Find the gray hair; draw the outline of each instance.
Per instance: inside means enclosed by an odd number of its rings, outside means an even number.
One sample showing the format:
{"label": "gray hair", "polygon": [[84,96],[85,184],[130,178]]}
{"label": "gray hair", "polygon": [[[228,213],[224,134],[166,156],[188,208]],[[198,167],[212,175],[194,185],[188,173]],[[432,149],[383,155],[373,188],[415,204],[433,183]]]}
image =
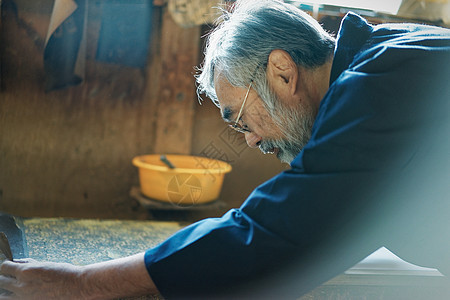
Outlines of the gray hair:
{"label": "gray hair", "polygon": [[235,7],[232,13],[225,12],[220,19],[221,23],[209,34],[206,45],[205,56],[203,64],[198,70],[202,72],[196,76],[198,87],[198,95],[205,93],[218,107],[218,100],[215,92],[214,81],[214,70],[219,69],[232,86],[241,87],[247,87],[253,79],[253,87],[264,102],[268,110],[271,114],[277,103],[270,102],[273,97],[269,97],[270,91],[266,78],[266,69],[268,57],[272,50],[279,49],[285,50],[292,58],[297,65],[310,69],[323,65],[331,56],[334,50],[335,40],[322,28],[318,22],[306,13],[288,4],[275,0],[243,0],[236,2]]}

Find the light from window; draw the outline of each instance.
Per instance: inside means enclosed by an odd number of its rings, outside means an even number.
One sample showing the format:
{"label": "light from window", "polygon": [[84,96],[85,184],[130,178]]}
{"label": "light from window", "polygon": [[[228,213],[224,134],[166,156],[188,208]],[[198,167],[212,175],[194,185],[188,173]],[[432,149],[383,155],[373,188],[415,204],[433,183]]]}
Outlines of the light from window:
{"label": "light from window", "polygon": [[364,9],[387,13],[395,15],[400,7],[401,0],[381,0],[377,1],[369,0],[308,0],[304,1],[293,1],[296,3],[302,3],[316,5],[329,5],[345,7],[353,8]]}

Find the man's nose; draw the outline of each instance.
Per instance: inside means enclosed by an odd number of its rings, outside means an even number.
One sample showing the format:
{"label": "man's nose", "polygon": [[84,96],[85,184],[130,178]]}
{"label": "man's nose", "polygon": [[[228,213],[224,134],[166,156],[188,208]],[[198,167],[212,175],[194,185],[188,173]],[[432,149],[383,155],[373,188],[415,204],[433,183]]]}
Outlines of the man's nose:
{"label": "man's nose", "polygon": [[249,147],[254,148],[259,146],[260,142],[262,139],[261,137],[253,132],[247,132],[249,133],[245,133],[245,138],[247,143]]}

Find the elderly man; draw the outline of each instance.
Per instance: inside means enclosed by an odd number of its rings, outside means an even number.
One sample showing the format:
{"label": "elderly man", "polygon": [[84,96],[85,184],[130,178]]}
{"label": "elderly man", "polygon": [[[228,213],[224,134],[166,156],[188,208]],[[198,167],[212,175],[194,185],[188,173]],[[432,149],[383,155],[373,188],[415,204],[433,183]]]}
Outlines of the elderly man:
{"label": "elderly man", "polygon": [[343,20],[336,41],[313,19],[296,8],[279,1],[238,1],[237,7],[209,36],[202,72],[197,77],[200,92],[207,94],[220,109],[223,119],[244,135],[250,147],[258,147],[265,153],[274,153],[282,161],[290,163],[291,169],[276,176],[256,189],[239,209],[232,209],[222,217],[200,221],[180,231],[157,247],[135,256],[83,267],[73,265],[30,262],[5,262],[1,268],[0,287],[12,292],[11,298],[101,299],[161,292],[166,298],[229,297],[295,298],[345,270],[381,246],[386,246],[404,258],[416,263],[438,268],[444,273],[449,271],[450,251],[448,215],[448,160],[450,36],[448,29],[412,24],[389,24],[372,26],[356,14],[348,14]]}

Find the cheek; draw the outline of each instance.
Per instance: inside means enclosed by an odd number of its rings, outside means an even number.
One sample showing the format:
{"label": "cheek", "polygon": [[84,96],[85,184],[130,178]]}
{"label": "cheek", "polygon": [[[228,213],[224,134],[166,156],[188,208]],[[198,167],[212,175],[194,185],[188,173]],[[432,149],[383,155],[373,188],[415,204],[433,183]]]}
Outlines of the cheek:
{"label": "cheek", "polygon": [[279,137],[281,133],[281,131],[275,123],[265,108],[260,104],[254,104],[249,107],[249,119],[247,122],[250,127],[259,135],[263,137],[268,137],[272,138]]}

